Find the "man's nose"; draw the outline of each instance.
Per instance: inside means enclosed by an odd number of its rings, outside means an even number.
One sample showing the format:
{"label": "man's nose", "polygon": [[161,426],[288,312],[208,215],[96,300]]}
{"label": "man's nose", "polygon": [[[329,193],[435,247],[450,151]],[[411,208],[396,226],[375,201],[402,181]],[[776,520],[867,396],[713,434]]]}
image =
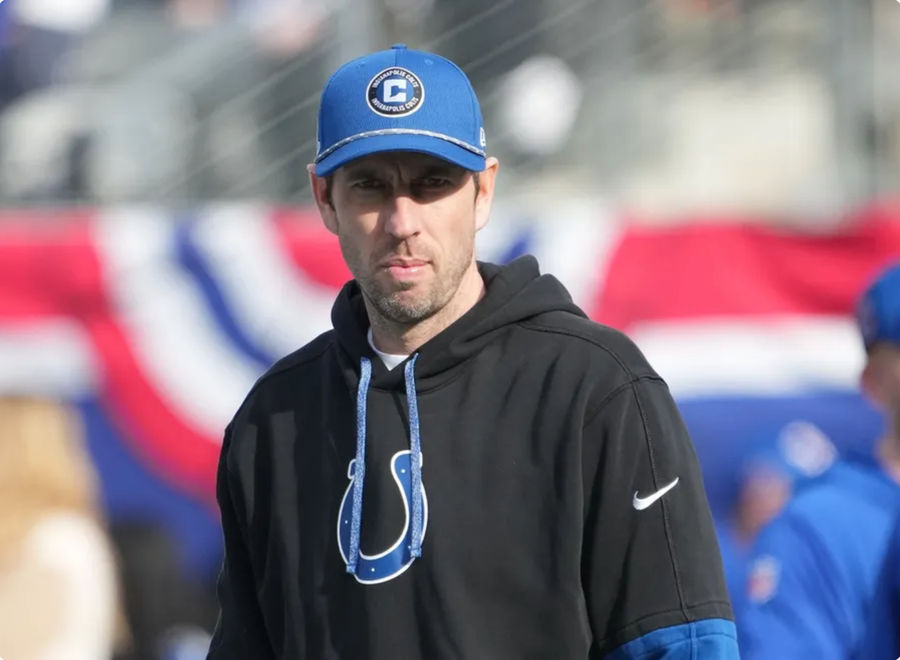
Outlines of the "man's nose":
{"label": "man's nose", "polygon": [[420,217],[421,209],[419,204],[408,193],[396,193],[388,202],[385,212],[385,231],[400,241],[416,235],[420,230]]}

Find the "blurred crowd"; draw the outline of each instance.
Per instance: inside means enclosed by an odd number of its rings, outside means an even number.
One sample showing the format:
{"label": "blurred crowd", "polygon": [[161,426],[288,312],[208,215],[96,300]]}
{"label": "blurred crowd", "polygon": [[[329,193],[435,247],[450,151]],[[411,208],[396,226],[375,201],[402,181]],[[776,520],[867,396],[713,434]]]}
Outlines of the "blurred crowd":
{"label": "blurred crowd", "polygon": [[594,194],[656,215],[698,207],[822,218],[888,189],[898,173],[900,85],[892,74],[900,21],[880,3],[752,0],[506,0],[488,5],[470,0],[366,0],[362,2],[310,0],[17,0],[0,6],[0,200],[10,204],[135,201],[162,204],[198,203],[208,199],[309,200],[303,167],[313,157],[317,95],[329,70],[354,55],[398,41],[440,52],[461,63],[483,101],[490,149],[504,162],[504,186],[514,191],[543,185]]}
{"label": "blurred crowd", "polygon": [[[32,202],[201,199],[246,184],[248,193],[262,190],[247,183],[277,155],[271,149],[280,141],[302,142],[305,137],[296,127],[309,125],[314,111],[311,102],[305,111],[287,107],[313,90],[319,78],[308,73],[321,65],[310,47],[325,38],[320,28],[327,11],[312,1],[229,2],[225,0],[94,0],[82,3],[53,0],[25,0],[3,5],[0,57],[0,138],[4,186],[1,196],[9,202]],[[297,182],[272,183],[272,190],[286,189]],[[275,121],[274,131],[260,131],[259,126]],[[291,177],[292,169],[286,168],[271,175]],[[308,51],[311,56],[298,67],[297,57]],[[264,87],[253,93],[252,88],[262,81]]]}

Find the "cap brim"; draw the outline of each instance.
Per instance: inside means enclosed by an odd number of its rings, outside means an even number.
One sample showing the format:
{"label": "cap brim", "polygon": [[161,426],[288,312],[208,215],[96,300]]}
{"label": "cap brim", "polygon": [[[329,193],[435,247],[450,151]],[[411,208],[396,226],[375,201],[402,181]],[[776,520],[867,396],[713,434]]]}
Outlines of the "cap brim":
{"label": "cap brim", "polygon": [[408,151],[428,154],[447,161],[471,171],[481,171],[485,169],[485,157],[475,153],[446,140],[437,137],[418,135],[401,135],[372,136],[353,141],[337,149],[315,164],[315,172],[317,176],[326,176],[351,161],[370,154],[394,151]]}

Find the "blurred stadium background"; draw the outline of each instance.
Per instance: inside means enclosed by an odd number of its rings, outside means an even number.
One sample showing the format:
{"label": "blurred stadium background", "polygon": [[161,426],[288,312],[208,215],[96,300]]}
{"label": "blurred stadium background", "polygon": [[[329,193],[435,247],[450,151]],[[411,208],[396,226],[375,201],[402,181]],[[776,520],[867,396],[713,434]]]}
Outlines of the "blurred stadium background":
{"label": "blurred stadium background", "polygon": [[[0,536],[13,551],[0,552],[0,612],[17,612],[0,623],[0,655],[23,659],[45,641],[83,638],[84,657],[130,658],[201,658],[216,615],[214,584],[222,549],[213,491],[221,432],[252,383],[269,364],[329,327],[330,302],[347,275],[334,239],[320,226],[307,188],[305,166],[314,157],[317,96],[330,71],[351,57],[398,42],[442,53],[462,65],[483,101],[489,149],[502,163],[493,221],[479,238],[480,257],[498,262],[533,252],[593,317],[630,333],[671,386],[698,448],[735,598],[740,598],[741,554],[760,524],[782,505],[796,481],[817,474],[840,452],[870,452],[881,425],[856,388],[863,355],[852,315],[855,298],[877,270],[900,255],[900,206],[894,203],[900,179],[900,3],[887,0],[286,0],[7,0],[0,4],[0,396],[0,453],[4,452]],[[34,566],[60,565],[53,592],[70,598],[50,624],[21,626],[49,592]],[[67,631],[87,590],[110,614]],[[78,466],[79,454],[91,460],[62,495],[58,464]],[[37,461],[30,447],[42,438],[57,438],[51,459]],[[92,529],[105,533],[107,543],[75,543]],[[60,510],[94,527],[58,525]],[[51,523],[41,544],[31,532],[49,518]],[[58,576],[91,575],[87,582]]]}

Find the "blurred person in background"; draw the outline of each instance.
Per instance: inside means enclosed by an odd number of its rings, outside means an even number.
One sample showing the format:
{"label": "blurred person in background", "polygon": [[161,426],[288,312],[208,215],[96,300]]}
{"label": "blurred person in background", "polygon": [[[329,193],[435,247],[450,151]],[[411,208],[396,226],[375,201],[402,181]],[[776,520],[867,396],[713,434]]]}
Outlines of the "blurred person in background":
{"label": "blurred person in background", "polygon": [[793,420],[773,433],[769,431],[760,432],[758,446],[743,463],[739,473],[739,487],[733,514],[726,519],[717,521],[717,529],[727,584],[734,608],[737,613],[746,591],[747,565],[751,548],[760,530],[781,512],[797,488],[801,488],[807,480],[823,474],[835,460],[836,448],[826,435],[815,425],[805,420]]}
{"label": "blurred person in background", "polygon": [[1,398],[0,403],[0,581],[0,656],[12,660],[106,660],[113,654],[117,631],[122,630],[118,616],[116,564],[97,505],[97,480],[86,452],[76,415],[60,404],[32,398]]}
{"label": "blurred person in background", "polygon": [[749,659],[790,658],[844,659],[856,657],[871,610],[890,532],[900,509],[900,264],[887,268],[864,293],[858,307],[858,319],[867,356],[861,379],[862,390],[884,414],[885,426],[875,459],[861,456],[838,461],[818,479],[803,488],[776,519],[762,531],[752,553],[747,586],[747,597],[737,615],[742,655]]}
{"label": "blurred person in background", "polygon": [[866,617],[867,625],[865,637],[855,657],[859,660],[895,660],[900,657],[900,518],[898,518],[885,556],[885,560],[878,578],[876,594]]}
{"label": "blurred person in background", "polygon": [[318,154],[309,169],[310,182],[323,223],[337,238],[353,278],[339,293],[331,314],[334,328],[279,362],[257,382],[227,428],[220,456],[217,490],[225,537],[225,556],[218,587],[221,611],[209,652],[209,659],[240,658],[552,658],[736,658],[737,644],[708,502],[691,440],[665,383],[623,334],[588,320],[556,278],[542,274],[530,255],[504,266],[475,262],[475,235],[489,219],[499,161],[485,154],[486,138],[477,97],[464,73],[451,60],[398,45],[348,62],[332,75],[320,97]]}
{"label": "blurred person in background", "polygon": [[197,576],[187,573],[183,565],[177,540],[166,526],[147,517],[131,517],[111,525],[110,534],[117,550],[120,569],[124,609],[127,620],[130,642],[129,646],[116,656],[115,660],[196,660],[205,657],[217,612],[214,593],[199,583]]}

